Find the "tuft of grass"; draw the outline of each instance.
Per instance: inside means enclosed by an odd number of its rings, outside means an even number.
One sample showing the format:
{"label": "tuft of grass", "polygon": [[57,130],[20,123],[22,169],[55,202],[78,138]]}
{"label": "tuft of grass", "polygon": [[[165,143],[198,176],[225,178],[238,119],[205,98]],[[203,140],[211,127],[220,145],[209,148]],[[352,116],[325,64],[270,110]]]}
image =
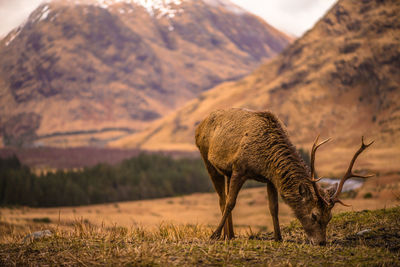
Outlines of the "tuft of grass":
{"label": "tuft of grass", "polygon": [[75,222],[71,230],[61,230],[57,227],[49,228],[54,235],[26,243],[22,242],[22,238],[30,231],[31,226],[19,227],[4,222],[0,222],[0,259],[0,266],[21,265],[127,265],[195,266],[223,265],[228,266],[259,265],[286,266],[290,265],[311,266],[376,266],[400,266],[400,207],[395,208],[371,211],[341,213],[333,217],[328,229],[328,245],[323,247],[313,246],[307,243],[305,234],[297,220],[282,228],[283,242],[273,242],[273,233],[260,232],[256,233],[250,230],[245,234],[231,241],[226,240],[212,241],[208,239],[215,226],[161,224],[155,229],[148,229],[141,227],[98,227],[82,220]]}

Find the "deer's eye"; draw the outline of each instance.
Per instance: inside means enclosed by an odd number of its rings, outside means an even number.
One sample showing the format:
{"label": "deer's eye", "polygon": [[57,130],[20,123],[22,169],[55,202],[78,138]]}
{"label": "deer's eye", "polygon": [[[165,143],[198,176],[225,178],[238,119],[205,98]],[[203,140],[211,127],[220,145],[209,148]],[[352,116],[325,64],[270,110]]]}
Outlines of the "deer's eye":
{"label": "deer's eye", "polygon": [[313,213],[312,213],[311,217],[313,221],[317,221],[317,215]]}

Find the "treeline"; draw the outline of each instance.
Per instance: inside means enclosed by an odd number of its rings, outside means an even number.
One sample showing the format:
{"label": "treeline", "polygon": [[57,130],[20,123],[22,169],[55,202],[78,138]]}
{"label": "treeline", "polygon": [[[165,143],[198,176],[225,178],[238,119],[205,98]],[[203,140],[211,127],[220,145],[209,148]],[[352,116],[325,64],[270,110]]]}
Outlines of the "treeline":
{"label": "treeline", "polygon": [[111,202],[146,199],[173,196],[198,192],[207,192],[213,190],[210,180],[201,159],[175,159],[165,156],[153,154],[140,154],[139,156],[126,160],[115,166],[101,164],[78,171],[60,171],[39,175],[32,173],[28,167],[22,165],[16,156],[5,159],[0,159],[0,205],[4,206],[15,205],[23,205],[37,207],[66,206],[84,205]]}
{"label": "treeline", "polygon": [[[188,158],[174,159],[170,157],[156,154],[141,154],[117,165],[101,164],[78,171],[61,171],[39,175],[34,174],[27,166],[22,165],[16,156],[0,160],[0,206],[8,206],[19,205],[37,207],[72,206],[104,203],[122,201],[137,200],[166,197],[188,194],[196,192],[215,192],[201,158]],[[309,165],[309,157],[307,152],[300,149],[299,153]],[[255,181],[248,181],[244,187],[264,186]]]}

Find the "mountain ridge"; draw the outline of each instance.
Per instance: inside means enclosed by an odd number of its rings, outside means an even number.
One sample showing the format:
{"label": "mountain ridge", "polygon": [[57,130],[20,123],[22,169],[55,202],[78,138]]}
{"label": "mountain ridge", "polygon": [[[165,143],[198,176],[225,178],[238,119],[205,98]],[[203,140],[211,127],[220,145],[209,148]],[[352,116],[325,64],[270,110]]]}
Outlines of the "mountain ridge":
{"label": "mountain ridge", "polygon": [[[0,41],[0,79],[1,127],[4,143],[10,145],[42,145],[63,146],[84,145],[92,142],[86,138],[76,143],[73,139],[42,140],[35,144],[37,138],[51,133],[126,127],[138,132],[152,121],[170,112],[198,94],[224,81],[236,79],[245,75],[266,59],[275,55],[292,40],[255,16],[245,12],[238,15],[226,8],[227,1],[216,1],[222,5],[211,6],[202,1],[175,1],[160,2],[171,4],[175,11],[166,12],[164,8],[155,9],[153,14],[144,6],[132,4],[140,1],[93,1],[100,5],[70,4],[82,1],[53,1],[42,4],[30,16],[27,21]],[[38,122],[31,125],[20,125],[15,121],[22,116],[26,122],[35,117]],[[124,133],[107,137],[116,138]],[[103,138],[91,135],[92,139]],[[25,134],[15,134],[20,131]]]}

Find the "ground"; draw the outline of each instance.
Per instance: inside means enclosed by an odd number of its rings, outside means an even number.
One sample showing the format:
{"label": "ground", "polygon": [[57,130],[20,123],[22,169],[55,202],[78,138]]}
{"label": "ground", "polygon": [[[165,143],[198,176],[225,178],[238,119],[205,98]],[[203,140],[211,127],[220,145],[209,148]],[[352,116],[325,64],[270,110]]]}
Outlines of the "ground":
{"label": "ground", "polygon": [[[210,241],[209,237],[220,219],[217,197],[215,193],[200,193],[172,198],[138,201],[78,207],[48,208],[9,207],[0,209],[0,266],[31,265],[151,265],[172,266],[215,265],[233,266],[244,265],[279,265],[328,266],[332,265],[381,266],[400,266],[400,199],[399,172],[378,175],[368,180],[358,191],[345,194],[343,201],[353,207],[336,206],[333,211],[335,215],[328,227],[328,244],[324,247],[317,247],[308,244],[303,230],[289,208],[281,200],[279,214],[284,242],[273,242],[272,224],[268,209],[266,187],[241,190],[237,204],[234,210],[234,222],[238,238],[231,241]],[[50,230],[53,235],[34,240],[28,237],[32,232]]]}
{"label": "ground", "polygon": [[332,266],[400,266],[400,207],[372,211],[348,212],[335,215],[328,227],[328,244],[324,246],[313,246],[307,243],[302,229],[296,220],[282,228],[284,242],[274,242],[271,233],[248,231],[232,241],[210,241],[208,237],[212,231],[210,227],[198,225],[185,225],[163,224],[152,230],[141,227],[126,228],[117,226],[109,227],[92,225],[83,221],[76,221],[68,231],[54,226],[36,224],[35,229],[49,228],[53,235],[35,240],[23,237],[33,225],[17,226],[2,221],[0,230],[3,234],[0,244],[0,266],[31,265],[77,265],[81,266],[106,265],[162,266],[241,266],[245,265],[256,266]]}

